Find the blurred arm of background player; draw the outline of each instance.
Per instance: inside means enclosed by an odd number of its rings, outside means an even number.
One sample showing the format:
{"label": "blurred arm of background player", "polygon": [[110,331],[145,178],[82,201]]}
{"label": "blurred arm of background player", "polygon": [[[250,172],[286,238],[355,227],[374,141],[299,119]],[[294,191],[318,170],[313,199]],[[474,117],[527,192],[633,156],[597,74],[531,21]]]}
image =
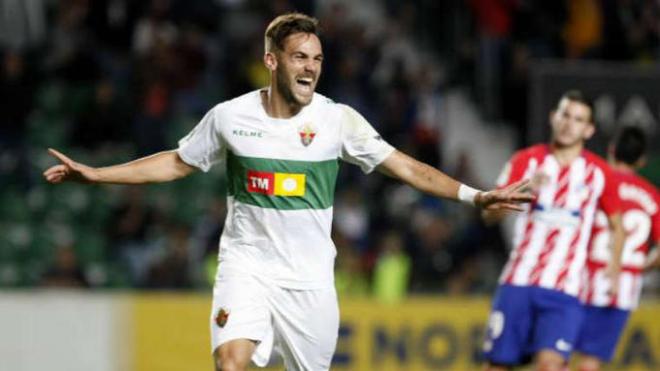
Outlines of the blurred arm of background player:
{"label": "blurred arm of background player", "polygon": [[[459,200],[459,190],[461,183],[431,166],[421,162],[399,151],[397,149],[376,168],[385,175],[399,179],[405,183],[421,191],[434,196],[448,199]],[[522,211],[521,203],[530,202],[534,197],[525,191],[528,181],[520,181],[501,189],[484,192],[479,190],[474,197],[474,206],[491,210],[507,210]]]}
{"label": "blurred arm of background player", "polygon": [[619,279],[619,275],[621,268],[621,263],[623,247],[625,242],[625,232],[623,226],[621,213],[616,213],[608,216],[608,222],[611,235],[611,240],[612,258],[609,263],[606,273],[610,279],[611,284],[610,291],[610,295],[616,295],[618,293]]}
{"label": "blurred arm of background player", "polygon": [[86,183],[140,184],[166,182],[182,178],[192,173],[195,168],[183,162],[175,150],[161,152],[126,163],[107,167],[95,168],[74,161],[63,154],[53,149],[49,149],[49,153],[60,161],[60,164],[52,166],[43,173],[48,182],[56,184],[65,181],[72,181]]}
{"label": "blurred arm of background player", "polygon": [[652,250],[649,254],[645,263],[644,267],[644,271],[653,269],[660,268],[660,240],[659,240],[657,241],[656,241],[654,246]]}
{"label": "blurred arm of background player", "polygon": [[[656,269],[660,268],[660,233],[652,232],[651,235],[650,240],[653,240],[655,237],[655,245],[650,246],[651,250],[647,256],[647,259],[644,266],[644,270]],[[657,212],[653,220],[653,225],[652,227],[654,231],[660,231],[660,212]]]}

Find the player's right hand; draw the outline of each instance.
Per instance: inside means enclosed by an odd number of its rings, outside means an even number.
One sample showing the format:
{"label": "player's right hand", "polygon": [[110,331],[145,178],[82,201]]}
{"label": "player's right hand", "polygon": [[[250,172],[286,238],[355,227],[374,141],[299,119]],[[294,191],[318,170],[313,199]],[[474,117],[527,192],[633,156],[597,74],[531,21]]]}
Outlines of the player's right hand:
{"label": "player's right hand", "polygon": [[52,166],[43,173],[44,178],[49,182],[53,184],[57,184],[66,181],[71,181],[85,183],[91,183],[97,181],[98,177],[96,173],[96,169],[74,161],[68,157],[52,148],[49,148],[48,151],[50,155],[56,158],[60,161],[60,164]]}
{"label": "player's right hand", "polygon": [[492,211],[506,210],[509,211],[524,211],[522,204],[532,202],[536,196],[529,192],[529,180],[521,180],[501,189],[497,189],[485,192],[480,192],[475,199],[475,205],[485,210]]}

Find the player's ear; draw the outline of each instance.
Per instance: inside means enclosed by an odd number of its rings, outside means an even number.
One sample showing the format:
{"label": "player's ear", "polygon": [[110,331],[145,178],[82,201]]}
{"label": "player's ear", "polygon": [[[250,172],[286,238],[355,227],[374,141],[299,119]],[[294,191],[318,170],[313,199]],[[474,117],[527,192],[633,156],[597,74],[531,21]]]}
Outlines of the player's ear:
{"label": "player's ear", "polygon": [[642,155],[634,164],[635,168],[640,169],[646,166],[647,162],[647,157],[646,155]]}
{"label": "player's ear", "polygon": [[274,71],[277,67],[277,59],[274,53],[272,52],[266,52],[263,59],[264,61],[265,66],[267,67],[269,71]]}
{"label": "player's ear", "polygon": [[589,139],[594,135],[596,130],[595,123],[591,122],[586,128],[583,135],[584,140],[588,140]]}
{"label": "player's ear", "polygon": [[607,157],[610,162],[614,160],[615,156],[615,145],[614,143],[610,143],[607,148]]}
{"label": "player's ear", "polygon": [[550,125],[551,126],[552,126],[553,120],[554,114],[555,116],[556,110],[554,109],[549,112],[548,121]]}

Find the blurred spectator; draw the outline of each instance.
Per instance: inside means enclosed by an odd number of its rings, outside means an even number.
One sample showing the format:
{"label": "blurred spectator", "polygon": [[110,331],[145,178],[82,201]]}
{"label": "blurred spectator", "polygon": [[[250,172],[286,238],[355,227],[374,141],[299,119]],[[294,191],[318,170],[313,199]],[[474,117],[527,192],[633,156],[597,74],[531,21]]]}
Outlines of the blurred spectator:
{"label": "blurred spectator", "polygon": [[405,298],[407,293],[410,281],[411,261],[404,249],[404,243],[403,238],[399,232],[395,231],[390,231],[381,238],[379,248],[379,253],[375,265],[373,277],[373,292],[376,299],[382,302],[391,304],[399,302]]}
{"label": "blurred spectator", "polygon": [[162,257],[155,261],[149,269],[146,281],[146,287],[153,288],[181,289],[186,288],[191,288],[193,283],[191,275],[191,270],[189,254],[191,241],[189,228],[184,225],[174,225],[167,229],[166,236],[162,248]]}
{"label": "blurred spectator", "polygon": [[28,69],[27,63],[22,53],[8,49],[2,56],[2,63],[0,73],[0,118],[0,178],[3,184],[16,184],[26,188],[30,185],[26,143],[28,120],[32,108],[37,80],[34,72]]}
{"label": "blurred spectator", "polygon": [[89,287],[89,283],[82,269],[79,265],[74,248],[71,244],[64,244],[56,247],[55,252],[55,258],[53,266],[42,276],[41,283],[42,286],[55,287],[83,288]]}
{"label": "blurred spectator", "polygon": [[47,35],[46,18],[45,20],[47,0],[24,0],[20,1],[8,0],[0,0],[0,42],[0,47],[5,47],[11,49],[31,50],[43,43]]}
{"label": "blurred spectator", "polygon": [[568,2],[560,1],[554,1],[550,2],[543,0],[526,0],[519,1],[515,11],[512,38],[516,44],[529,50],[528,53],[535,58],[554,58],[561,57],[564,50],[563,43],[565,39],[562,36],[568,13],[567,6]]}
{"label": "blurred spectator", "polygon": [[130,277],[130,282],[136,285],[141,284],[144,280],[151,263],[156,257],[159,249],[155,245],[156,238],[153,229],[163,222],[162,217],[155,209],[148,204],[145,198],[144,189],[137,186],[135,187],[126,187],[123,191],[123,198],[112,213],[107,226],[107,235],[110,247],[110,255],[113,259],[122,263],[127,267]]}
{"label": "blurred spectator", "polygon": [[168,13],[170,9],[170,0],[151,0],[148,14],[144,17],[140,18],[137,22],[133,36],[133,49],[139,57],[144,57],[153,53],[158,48],[174,46],[178,33],[177,27],[168,17]]}
{"label": "blurred spectator", "polygon": [[354,247],[362,250],[366,249],[367,243],[367,237],[369,222],[369,214],[363,197],[359,189],[355,187],[350,187],[339,193],[334,209],[334,226]]}
{"label": "blurred spectator", "polygon": [[[169,82],[164,75],[150,80],[145,81],[144,90],[141,99],[141,106],[133,123],[133,129],[132,133],[137,149],[138,156],[146,156],[147,154],[156,153],[167,149],[166,139],[166,135],[170,118],[171,90]],[[163,56],[167,58],[170,56]]]}
{"label": "blurred spectator", "polygon": [[106,47],[116,52],[120,52],[124,53],[130,50],[134,28],[137,18],[138,7],[139,3],[131,0],[94,0],[90,2],[89,16],[86,24],[93,32],[96,40],[100,42]]}
{"label": "blurred spectator", "polygon": [[182,29],[181,36],[174,50],[176,58],[177,69],[176,80],[173,85],[176,91],[174,104],[177,110],[186,113],[197,115],[203,115],[208,106],[206,99],[202,96],[201,88],[209,62],[207,54],[207,38],[202,29],[193,24],[186,24]]}
{"label": "blurred spectator", "polygon": [[118,143],[123,143],[128,136],[128,131],[130,120],[126,103],[121,101],[117,94],[116,89],[112,81],[108,80],[100,80],[95,87],[94,99],[90,106],[85,109],[75,120],[70,141],[73,145],[83,148],[90,149],[98,148],[103,145],[110,145]]}
{"label": "blurred spectator", "polygon": [[569,58],[578,58],[584,56],[586,53],[591,52],[600,44],[602,31],[602,18],[599,5],[600,0],[573,0],[568,3],[568,17],[567,22],[564,28],[564,37],[566,45],[566,56]]}
{"label": "blurred spectator", "polygon": [[70,83],[90,82],[98,78],[100,74],[99,68],[90,34],[86,27],[85,22],[89,9],[89,2],[85,0],[62,0],[57,10],[55,23],[50,40],[50,47],[45,59],[45,68]]}
{"label": "blurred spectator", "polygon": [[121,202],[115,209],[109,223],[108,232],[108,237],[111,244],[119,247],[125,245],[135,243],[141,243],[145,241],[147,237],[148,227],[155,222],[156,214],[155,210],[147,204],[143,189],[139,187],[126,187],[123,191],[123,198]]}
{"label": "blurred spectator", "polygon": [[461,264],[454,274],[450,275],[447,280],[447,288],[446,293],[449,295],[466,295],[475,291],[475,283],[481,274],[476,263],[478,261],[474,258],[469,258]]}
{"label": "blurred spectator", "polygon": [[444,280],[447,274],[453,265],[452,258],[446,248],[453,231],[453,226],[448,218],[444,217],[437,209],[423,206],[415,210],[412,221],[413,248],[411,252],[414,267],[411,279],[411,287],[414,291],[421,292],[437,291],[442,288]]}
{"label": "blurred spectator", "polygon": [[191,265],[198,268],[194,270],[195,274],[195,281],[206,285],[212,288],[215,279],[218,257],[218,253],[219,239],[223,230],[227,209],[225,200],[215,196],[209,204],[207,209],[193,228],[192,237],[194,241],[193,247],[190,252]]}
{"label": "blurred spectator", "polygon": [[[414,89],[414,97],[415,101],[412,138],[414,144],[415,152],[414,157],[433,166],[443,167],[440,148],[443,135],[442,130],[442,125],[443,121],[442,112],[443,106],[442,97],[438,90],[440,75],[439,77],[441,67],[428,62],[423,64],[415,76],[413,85]],[[469,182],[462,178],[457,178],[466,183]]]}
{"label": "blurred spectator", "polygon": [[384,32],[384,38],[378,41],[381,55],[375,67],[373,74],[374,81],[379,86],[387,86],[393,82],[398,83],[406,83],[410,82],[420,66],[421,58],[419,50],[414,43],[410,36],[409,30],[407,29],[408,23],[401,20],[391,19]]}
{"label": "blurred spectator", "polygon": [[366,274],[363,260],[357,249],[351,245],[350,241],[339,232],[335,230],[332,237],[337,249],[337,255],[335,265],[335,284],[338,296],[341,298],[346,297],[363,297],[369,295],[369,285]]}
{"label": "blurred spectator", "polygon": [[500,108],[501,104],[500,95],[502,86],[501,77],[504,71],[505,56],[510,46],[509,39],[512,29],[514,11],[518,5],[516,0],[471,0],[470,4],[474,13],[479,32],[476,71],[477,92],[482,104],[484,112],[489,119],[500,119]]}
{"label": "blurred spectator", "polygon": [[173,22],[169,20],[170,0],[152,0],[147,15],[138,20],[133,39],[133,49],[138,58],[136,81],[137,97],[139,103],[133,127],[132,135],[137,146],[137,156],[143,156],[170,148],[166,141],[166,135],[171,118],[173,89],[176,83],[182,81],[181,72],[179,62],[176,52],[176,44],[179,31]]}

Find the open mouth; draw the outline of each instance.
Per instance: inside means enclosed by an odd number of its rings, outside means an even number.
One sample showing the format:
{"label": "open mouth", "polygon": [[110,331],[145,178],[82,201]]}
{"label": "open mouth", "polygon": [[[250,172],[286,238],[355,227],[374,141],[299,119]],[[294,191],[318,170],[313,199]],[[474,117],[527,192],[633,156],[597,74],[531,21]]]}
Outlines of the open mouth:
{"label": "open mouth", "polygon": [[309,77],[301,77],[296,79],[296,83],[300,86],[305,87],[303,88],[308,89],[312,87],[313,83],[313,78]]}

